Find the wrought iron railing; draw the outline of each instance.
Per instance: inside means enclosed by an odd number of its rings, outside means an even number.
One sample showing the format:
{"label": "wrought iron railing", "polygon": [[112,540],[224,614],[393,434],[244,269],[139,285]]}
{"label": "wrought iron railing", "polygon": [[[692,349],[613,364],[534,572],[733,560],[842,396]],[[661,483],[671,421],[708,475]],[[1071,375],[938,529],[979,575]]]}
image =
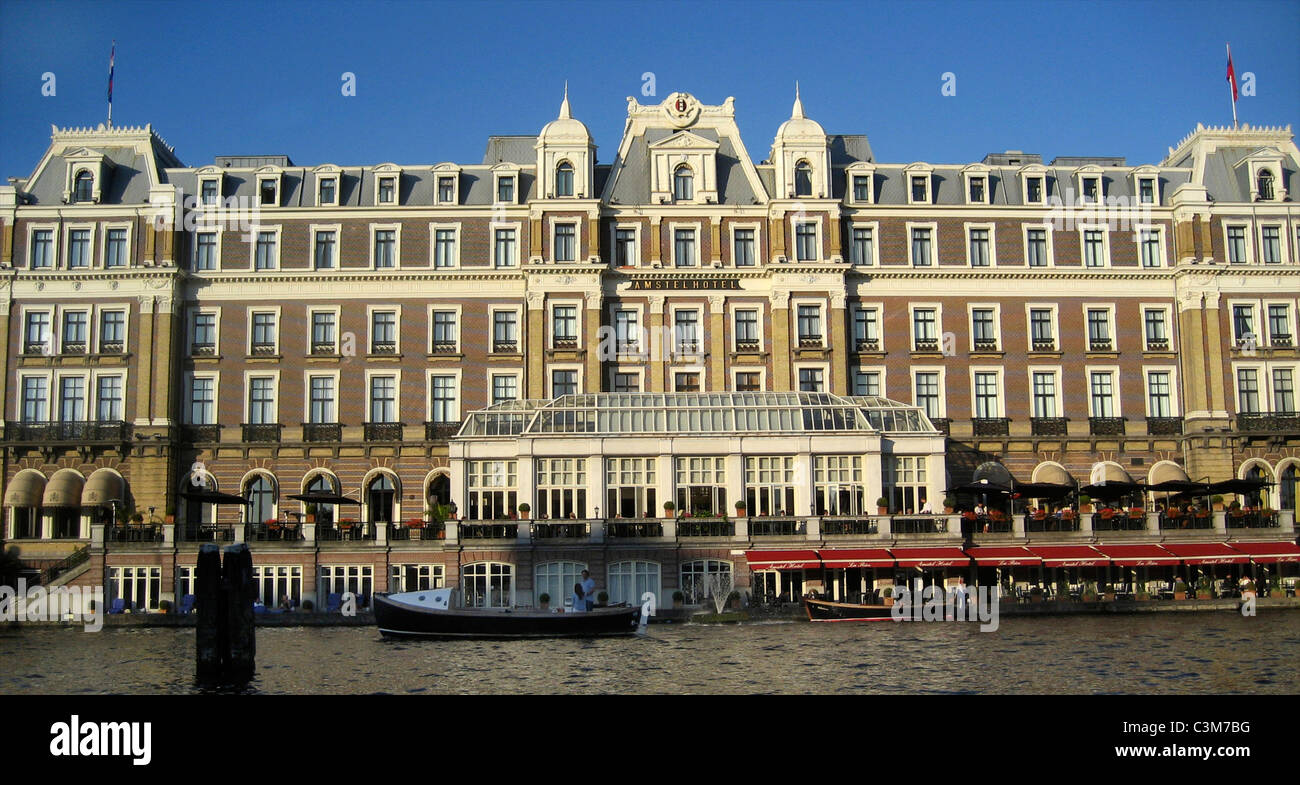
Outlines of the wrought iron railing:
{"label": "wrought iron railing", "polygon": [[303,442],[336,442],[342,440],[342,425],[338,423],[302,423]]}
{"label": "wrought iron railing", "polygon": [[1236,529],[1241,528],[1251,529],[1264,528],[1279,528],[1279,520],[1276,512],[1266,513],[1258,511],[1250,512],[1229,512],[1226,517],[1226,528]]}
{"label": "wrought iron railing", "polygon": [[398,442],[402,440],[403,423],[363,423],[364,441],[371,442]]}
{"label": "wrought iron railing", "polygon": [[806,524],[802,519],[791,517],[755,517],[748,520],[748,531],[751,536],[789,536],[802,535],[806,533]]}
{"label": "wrought iron railing", "polygon": [[462,523],[458,525],[459,538],[463,540],[504,539],[516,539],[518,535],[518,523],[499,523],[481,522],[479,523]]}
{"label": "wrought iron railing", "polygon": [[519,349],[517,341],[494,341],[492,351],[495,353],[518,353]]}
{"label": "wrought iron railing", "polygon": [[680,537],[729,537],[734,536],[734,522],[725,519],[685,518],[679,518],[677,522],[677,532]]}
{"label": "wrought iron railing", "polygon": [[[316,531],[317,541],[328,542],[351,541],[374,541],[376,537],[376,523],[343,519],[332,524],[318,524]],[[387,525],[392,522],[381,522],[377,525]]]}
{"label": "wrought iron railing", "polygon": [[235,538],[235,525],[197,524],[191,523],[177,526],[176,531],[177,540],[185,542],[233,542]]}
{"label": "wrought iron railing", "polygon": [[446,441],[455,436],[461,427],[461,423],[431,422],[425,422],[425,439],[428,441]]}
{"label": "wrought iron railing", "polygon": [[109,542],[161,543],[164,539],[161,525],[155,523],[151,524],[141,523],[127,523],[125,524],[113,524],[105,528],[105,539]]}
{"label": "wrought iron railing", "polygon": [[1024,527],[1026,532],[1079,531],[1079,522],[1076,516],[1072,513],[1068,516],[1063,514],[1059,516],[1045,513],[1041,517],[1035,513],[1026,513],[1024,517]]}
{"label": "wrought iron railing", "polygon": [[892,534],[923,534],[946,533],[949,531],[947,518],[919,517],[891,517],[890,528]]}
{"label": "wrought iron railing", "polygon": [[858,339],[856,342],[856,350],[860,352],[873,352],[879,350],[879,340],[875,339]]}
{"label": "wrought iron railing", "polygon": [[1245,413],[1237,415],[1237,431],[1244,433],[1291,432],[1300,432],[1300,415],[1293,413]]}
{"label": "wrought iron railing", "polygon": [[1092,516],[1092,527],[1094,531],[1142,531],[1146,529],[1146,519],[1144,514],[1131,515],[1123,512],[1116,512],[1107,517],[1105,513],[1097,513]]}
{"label": "wrought iron railing", "polygon": [[1010,420],[1007,418],[972,418],[973,435],[978,436],[1005,436],[1009,434],[1009,424]]}
{"label": "wrought iron railing", "polygon": [[580,539],[588,537],[590,533],[589,524],[584,521],[570,521],[568,522],[534,522],[531,527],[533,539]]}
{"label": "wrought iron railing", "polygon": [[300,525],[294,522],[283,522],[277,521],[273,523],[245,523],[244,533],[245,541],[252,542],[295,542],[303,540],[304,536]]}
{"label": "wrought iron railing", "polygon": [[218,424],[187,424],[182,427],[182,439],[191,443],[220,442],[220,435],[222,426]]}
{"label": "wrought iron railing", "polygon": [[1187,529],[1191,530],[1202,529],[1209,529],[1213,527],[1211,515],[1207,512],[1200,514],[1176,515],[1162,514],[1159,518],[1159,528],[1163,530],[1176,530]]}
{"label": "wrought iron railing", "polygon": [[393,541],[428,541],[445,539],[445,524],[440,521],[426,521],[420,520],[417,525],[413,525],[410,521],[403,523],[394,522],[389,525],[388,538]]}
{"label": "wrought iron railing", "polygon": [[[821,533],[826,536],[845,535],[873,535],[878,534],[878,522],[872,518],[857,516],[826,516],[821,519]],[[802,523],[797,533],[803,534]]]}
{"label": "wrought iron railing", "polygon": [[1090,435],[1100,435],[1104,436],[1125,435],[1125,424],[1126,418],[1120,417],[1090,417],[1089,421]]}
{"label": "wrought iron railing", "polygon": [[55,564],[45,568],[42,573],[42,585],[48,585],[59,576],[87,561],[89,557],[90,546],[86,545],[78,549],[68,556]]}
{"label": "wrought iron railing", "polygon": [[247,442],[281,442],[282,424],[250,424],[246,423],[241,425],[242,433],[242,441]]}
{"label": "wrought iron railing", "polygon": [[122,421],[105,422],[86,421],[82,422],[28,422],[6,423],[4,429],[5,441],[28,442],[125,442],[131,438],[133,428],[129,423]]}
{"label": "wrought iron railing", "polygon": [[653,519],[635,520],[624,519],[608,521],[606,525],[606,535],[610,538],[657,538],[663,536],[663,523]]}
{"label": "wrought iron railing", "polygon": [[1031,418],[1031,433],[1035,436],[1064,436],[1068,435],[1068,418],[1058,417],[1053,418]]}

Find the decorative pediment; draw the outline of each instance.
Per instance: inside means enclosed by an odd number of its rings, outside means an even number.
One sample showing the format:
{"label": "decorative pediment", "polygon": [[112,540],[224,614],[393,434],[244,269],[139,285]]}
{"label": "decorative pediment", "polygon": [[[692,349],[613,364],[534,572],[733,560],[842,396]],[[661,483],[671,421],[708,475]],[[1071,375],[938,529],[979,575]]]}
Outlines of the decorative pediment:
{"label": "decorative pediment", "polygon": [[719,143],[688,131],[682,131],[648,145],[649,149],[656,151],[687,150],[706,150],[717,151]]}

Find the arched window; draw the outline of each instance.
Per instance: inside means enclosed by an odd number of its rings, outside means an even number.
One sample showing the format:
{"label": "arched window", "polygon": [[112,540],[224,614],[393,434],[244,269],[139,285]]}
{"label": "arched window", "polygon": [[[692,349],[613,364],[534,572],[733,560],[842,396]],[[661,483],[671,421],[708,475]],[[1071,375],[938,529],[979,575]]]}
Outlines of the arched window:
{"label": "arched window", "polygon": [[[1247,505],[1254,509],[1264,506],[1269,505],[1268,485],[1261,488],[1261,489],[1244,494]],[[1244,479],[1271,482],[1271,472],[1265,467],[1255,464],[1246,470]]]}
{"label": "arched window", "polygon": [[574,592],[574,585],[582,581],[581,572],[588,567],[585,563],[566,561],[558,561],[538,564],[535,568],[534,596],[533,600],[535,605],[540,605],[540,595],[547,592],[552,607],[565,607]]}
{"label": "arched window", "polygon": [[427,505],[431,508],[439,505],[448,507],[451,503],[451,494],[450,479],[449,475],[441,474],[434,477],[430,482],[427,493]]}
{"label": "arched window", "polygon": [[465,607],[509,607],[513,605],[513,577],[514,565],[506,563],[488,562],[482,562],[465,565],[462,572],[462,590]]}
{"label": "arched window", "polygon": [[572,165],[568,162],[564,161],[556,168],[555,185],[555,195],[558,197],[570,197],[574,195],[574,170]]}
{"label": "arched window", "polygon": [[812,169],[809,163],[805,160],[801,160],[796,164],[795,171],[795,196],[812,196]]}
{"label": "arched window", "polygon": [[1260,171],[1257,182],[1258,186],[1257,188],[1260,199],[1270,201],[1274,199],[1274,176],[1270,170],[1265,169]]}
{"label": "arched window", "polygon": [[697,604],[716,594],[729,595],[732,589],[732,566],[730,562],[711,559],[704,559],[682,563],[681,568],[681,589],[685,596],[687,604]]}
{"label": "arched window", "polygon": [[274,482],[266,476],[259,474],[250,479],[246,486],[246,496],[250,501],[248,508],[248,522],[264,522],[274,517]]}
{"label": "arched window", "polygon": [[1297,507],[1298,474],[1297,465],[1293,463],[1280,472],[1279,483],[1279,509],[1296,511]]}
{"label": "arched window", "polygon": [[673,181],[674,199],[677,201],[685,201],[693,199],[693,174],[690,168],[685,165],[681,165],[676,168]]}
{"label": "arched window", "polygon": [[391,523],[394,518],[394,508],[395,488],[392,478],[386,474],[380,474],[371,481],[367,489],[367,499],[370,522],[375,523]]}
{"label": "arched window", "polygon": [[[335,479],[331,476],[326,474],[317,474],[307,483],[306,494],[321,494],[338,495],[338,490]],[[315,511],[317,524],[326,527],[332,526],[336,518],[336,504],[316,504]]]}
{"label": "arched window", "polygon": [[662,601],[661,567],[658,563],[647,561],[623,561],[611,563],[607,571],[607,587],[611,603],[625,602],[631,605],[639,605],[643,594],[648,591],[656,596],[656,606],[660,606]]}
{"label": "arched window", "polygon": [[73,200],[77,202],[88,202],[92,200],[93,186],[93,176],[88,170],[81,170],[76,175],[74,181],[74,191]]}

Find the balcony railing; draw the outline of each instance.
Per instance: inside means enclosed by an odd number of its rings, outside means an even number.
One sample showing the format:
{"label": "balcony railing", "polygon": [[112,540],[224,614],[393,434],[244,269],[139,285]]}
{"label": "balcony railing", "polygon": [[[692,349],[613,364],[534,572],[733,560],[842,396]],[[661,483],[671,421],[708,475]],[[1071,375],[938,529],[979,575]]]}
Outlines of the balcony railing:
{"label": "balcony railing", "polygon": [[973,435],[989,437],[994,436],[1004,436],[1009,435],[1009,418],[974,418],[972,421],[973,431]]}
{"label": "balcony railing", "polygon": [[105,539],[109,542],[147,543],[159,543],[163,542],[162,526],[158,524],[114,524],[105,528]]}
{"label": "balcony railing", "polygon": [[277,443],[281,441],[281,424],[247,424],[242,424],[242,440],[247,443],[252,442],[264,442]]}
{"label": "balcony railing", "polygon": [[255,343],[250,346],[250,356],[259,357],[275,356],[277,352],[276,346],[272,343]]}
{"label": "balcony railing", "polygon": [[177,541],[185,542],[233,542],[235,538],[235,525],[199,524],[191,523],[186,525],[177,525],[176,530]]}
{"label": "balcony railing", "polygon": [[719,519],[711,519],[679,518],[677,522],[678,535],[682,537],[729,537],[734,536],[734,521]]}
{"label": "balcony railing", "polygon": [[933,425],[941,434],[948,435],[950,434],[950,430],[951,418],[939,418],[931,417],[930,420]]}
{"label": "balcony railing", "polygon": [[182,427],[182,436],[183,440],[193,443],[212,442],[219,442],[221,430],[222,426],[217,424],[187,424]]}
{"label": "balcony railing", "polygon": [[1064,436],[1068,435],[1068,422],[1067,418],[1055,417],[1057,418],[1031,418],[1031,433],[1035,436]]}
{"label": "balcony railing", "polygon": [[76,442],[127,442],[131,437],[133,429],[131,425],[123,421],[97,422],[87,421],[85,422],[29,422],[7,423],[4,429],[5,440],[17,442],[53,442],[57,443]]}
{"label": "balcony railing", "polygon": [[121,341],[102,341],[99,346],[99,353],[105,355],[122,354],[124,350],[124,343]]}
{"label": "balcony railing", "polygon": [[578,348],[578,342],[577,338],[559,337],[558,336],[553,338],[553,347],[558,350],[570,350]]}
{"label": "balcony railing", "polygon": [[389,525],[388,538],[393,541],[428,541],[445,539],[445,523],[439,522],[417,520],[417,525],[412,525],[411,521],[400,523],[395,522]]}
{"label": "balcony railing", "polygon": [[1031,344],[1033,351],[1056,351],[1056,341],[1052,338],[1046,338],[1044,339],[1034,339]]}
{"label": "balcony railing", "polygon": [[948,532],[948,520],[944,518],[922,517],[891,517],[891,534],[931,534]]}
{"label": "balcony railing", "polygon": [[67,355],[81,355],[86,353],[87,347],[86,343],[82,342],[65,342],[62,346],[62,354]]}
{"label": "balcony railing", "polygon": [[1146,420],[1148,434],[1153,435],[1181,435],[1183,432],[1183,418],[1179,417],[1151,417]]}
{"label": "balcony railing", "polygon": [[1237,414],[1237,431],[1244,433],[1295,432],[1300,431],[1300,414],[1285,413],[1259,413]]}
{"label": "balcony railing", "polygon": [[457,345],[455,341],[435,341],[432,345],[431,349],[433,354],[454,354],[457,350]]}
{"label": "balcony railing", "polygon": [[303,423],[303,442],[337,442],[342,440],[342,425],[338,423]]}
{"label": "balcony railing", "polygon": [[803,335],[799,337],[799,347],[806,349],[819,349],[823,347],[823,339],[821,335]]}
{"label": "balcony railing", "polygon": [[214,343],[192,343],[190,350],[190,355],[196,357],[216,356],[216,347]]}
{"label": "balcony railing", "polygon": [[760,346],[759,341],[755,339],[751,340],[738,340],[736,342],[736,352],[757,352]]}
{"label": "balcony railing", "polygon": [[252,542],[294,542],[301,541],[303,537],[301,526],[294,522],[278,522],[271,523],[245,523],[244,533],[245,541]]}
{"label": "balcony railing", "polygon": [[914,351],[919,352],[934,352],[938,351],[939,347],[938,339],[916,339],[914,342]]}
{"label": "balcony railing", "polygon": [[1277,512],[1265,513],[1259,511],[1249,512],[1228,512],[1226,519],[1226,528],[1235,529],[1244,528],[1248,529],[1271,528],[1279,528],[1279,522]]}
{"label": "balcony railing", "polygon": [[446,441],[455,436],[461,427],[461,423],[425,422],[425,439],[428,441],[436,441],[441,442]]}
{"label": "balcony railing", "polygon": [[1108,352],[1113,351],[1113,342],[1109,339],[1091,339],[1088,344],[1088,350],[1092,352]]}
{"label": "balcony railing", "polygon": [[1025,513],[1024,518],[1024,525],[1025,531],[1032,532],[1079,531],[1079,521],[1072,510],[1067,512],[1063,511],[1061,515],[1042,513]]}
{"label": "balcony railing", "polygon": [[1182,530],[1209,529],[1213,528],[1212,518],[1209,511],[1197,514],[1179,515],[1161,514],[1158,525],[1161,530]]}
{"label": "balcony railing", "polygon": [[996,339],[976,339],[973,341],[974,351],[992,352],[998,350],[998,343]]}
{"label": "balcony railing", "polygon": [[590,533],[588,522],[569,521],[571,522],[534,522],[531,527],[533,539],[583,539],[588,537]]}
{"label": "balcony railing", "polygon": [[402,439],[403,423],[363,423],[364,440],[368,442],[400,442]]}
{"label": "balcony railing", "polygon": [[518,535],[518,523],[461,523],[459,527],[459,537],[463,540],[509,539],[516,539]]}
{"label": "balcony railing", "polygon": [[696,340],[679,340],[676,344],[676,354],[681,355],[693,355],[698,353],[699,349],[699,342]]}
{"label": "balcony railing", "polygon": [[1014,530],[1013,521],[1011,517],[1000,511],[995,511],[989,514],[970,517],[964,519],[971,522],[970,530],[975,533],[1009,533]]}
{"label": "balcony railing", "polygon": [[[826,516],[821,519],[821,531],[824,536],[847,535],[878,535],[878,524],[875,519],[858,516]],[[800,529],[797,533],[802,534],[803,530],[801,521]]]}
{"label": "balcony railing", "polygon": [[[344,519],[330,524],[319,524],[316,531],[317,541],[328,542],[351,541],[374,541],[376,537],[376,522],[355,521]],[[389,525],[390,522],[380,521],[377,525]]]}
{"label": "balcony railing", "polygon": [[519,349],[518,343],[515,341],[494,341],[492,351],[495,353],[518,353]]}
{"label": "balcony railing", "polygon": [[1092,526],[1094,531],[1142,531],[1146,529],[1146,520],[1145,515],[1140,513],[1135,515],[1119,512],[1112,513],[1108,518],[1104,511],[1093,515]]}
{"label": "balcony railing", "polygon": [[620,341],[616,343],[616,353],[622,355],[634,355],[639,354],[641,350],[638,342],[634,341]]}
{"label": "balcony railing", "polygon": [[371,355],[393,355],[397,354],[397,344],[393,342],[380,342],[372,344]]}
{"label": "balcony railing", "polygon": [[1148,339],[1146,343],[1146,351],[1161,352],[1168,351],[1169,347],[1169,339]]}
{"label": "balcony railing", "polygon": [[1273,334],[1270,339],[1271,346],[1277,348],[1290,348],[1292,345],[1292,336],[1288,334]]}
{"label": "balcony railing", "polygon": [[873,352],[879,350],[880,343],[878,339],[858,339],[856,342],[856,350],[859,352]]}
{"label": "balcony railing", "polygon": [[35,355],[39,356],[46,354],[46,343],[42,342],[26,342],[23,347],[23,355]]}
{"label": "balcony railing", "polygon": [[806,524],[802,519],[791,517],[757,517],[749,519],[748,528],[750,536],[787,536],[804,535],[806,531]]}
{"label": "balcony railing", "polygon": [[332,342],[326,343],[313,343],[310,350],[311,356],[332,356],[337,355],[337,349],[336,344]]}
{"label": "balcony railing", "polygon": [[1089,420],[1090,435],[1099,436],[1112,436],[1125,434],[1125,422],[1126,418],[1118,417],[1090,417]]}
{"label": "balcony railing", "polygon": [[620,538],[657,538],[663,536],[663,522],[651,519],[639,520],[622,519],[609,521],[606,525],[606,536],[611,539]]}

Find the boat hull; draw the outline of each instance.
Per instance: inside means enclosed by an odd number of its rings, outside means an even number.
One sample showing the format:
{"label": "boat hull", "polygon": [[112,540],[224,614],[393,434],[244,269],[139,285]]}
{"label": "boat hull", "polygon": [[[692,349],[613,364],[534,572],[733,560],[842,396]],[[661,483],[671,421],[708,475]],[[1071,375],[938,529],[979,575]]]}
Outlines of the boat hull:
{"label": "boat hull", "polygon": [[597,637],[635,634],[641,609],[634,607],[602,608],[583,613],[552,613],[541,611],[498,609],[433,609],[398,602],[377,594],[374,598],[374,609],[379,630],[385,637],[420,638],[499,638]]}
{"label": "boat hull", "polygon": [[835,602],[810,598],[804,598],[804,605],[810,621],[821,622],[850,621],[894,621],[892,614],[893,606],[879,605],[865,605]]}

